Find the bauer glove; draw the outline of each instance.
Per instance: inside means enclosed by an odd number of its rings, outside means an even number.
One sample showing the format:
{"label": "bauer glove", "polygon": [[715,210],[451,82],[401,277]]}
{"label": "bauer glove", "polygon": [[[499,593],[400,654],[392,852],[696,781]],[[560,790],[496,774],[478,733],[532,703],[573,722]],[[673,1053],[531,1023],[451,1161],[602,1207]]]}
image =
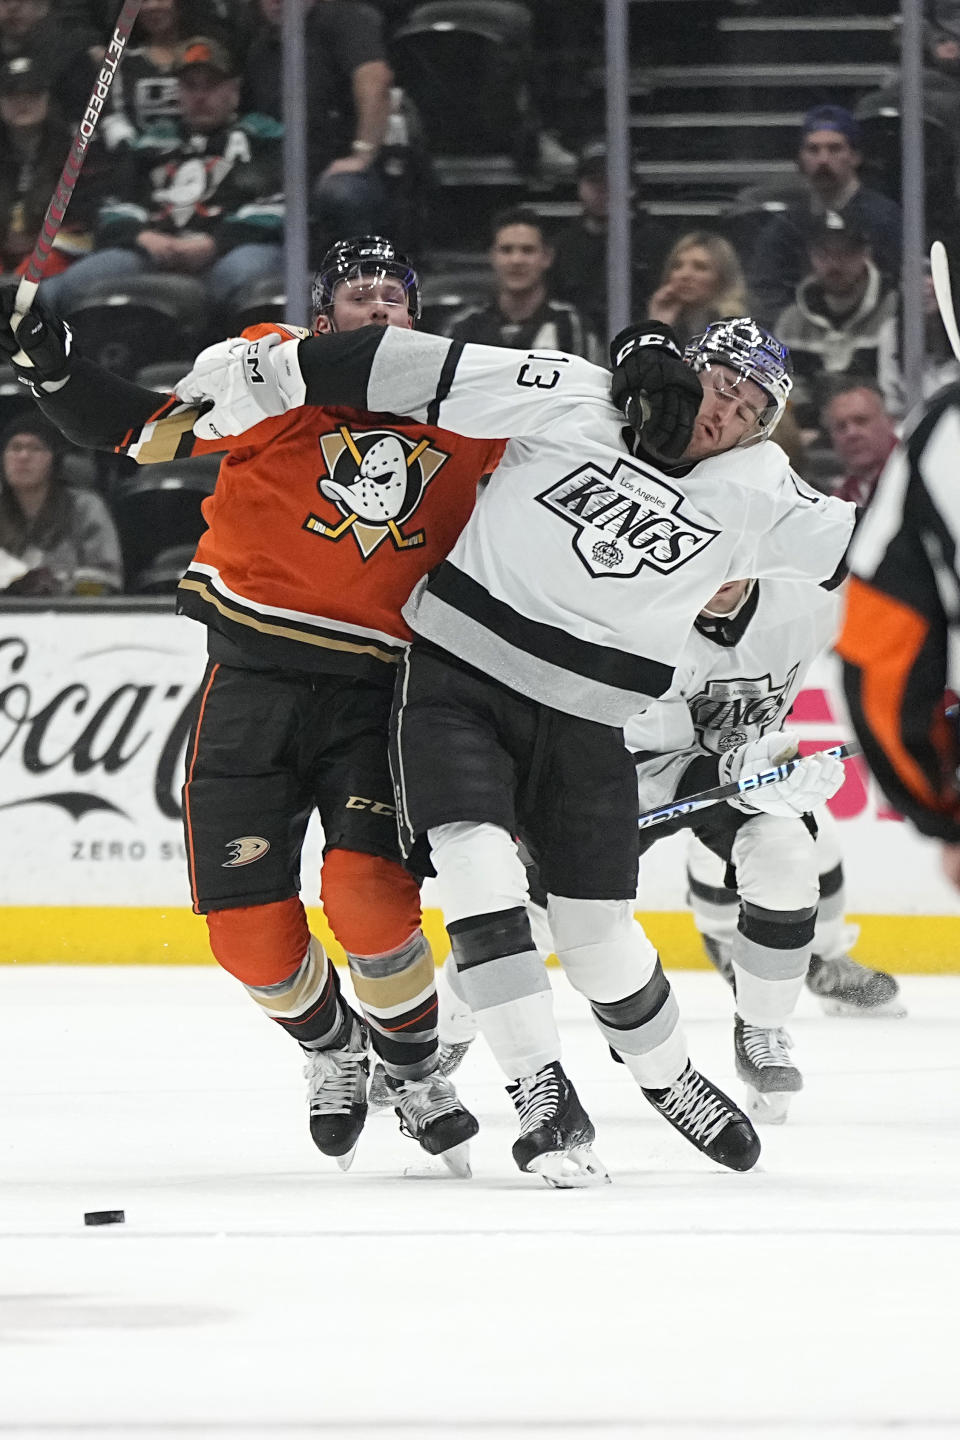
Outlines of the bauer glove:
{"label": "bauer glove", "polygon": [[[820,752],[809,755],[782,781],[769,783],[727,800],[730,805],[749,814],[764,813],[784,818],[796,818],[815,809],[834,795],[843,783],[844,769],[841,759]],[[718,768],[720,784],[743,780],[774,768],[798,755],[797,739],[786,732],[774,732],[721,755]]]}
{"label": "bauer glove", "polygon": [[208,407],[194,425],[194,432],[199,438],[215,439],[242,434],[265,419],[283,414],[288,410],[304,403],[306,389],[297,358],[299,340],[284,340],[280,334],[271,333],[253,341],[238,338],[223,341],[206,348],[197,358],[191,371],[176,387],[176,395],[183,401]]}
{"label": "bauer glove", "polygon": [[673,461],[680,459],[691,440],[703,393],[698,376],[683,362],[681,349],[670,327],[654,322],[622,330],[611,344],[612,380],[611,391],[613,403],[620,409],[641,440],[644,449],[656,458]]}
{"label": "bauer glove", "polygon": [[[70,327],[35,302],[24,315],[15,331],[12,323],[16,293],[15,287],[4,287],[0,292],[0,358],[11,364],[17,379],[36,394],[49,393],[60,388],[69,377],[72,360],[73,339]],[[15,362],[13,357],[21,350],[33,363],[29,366]]]}

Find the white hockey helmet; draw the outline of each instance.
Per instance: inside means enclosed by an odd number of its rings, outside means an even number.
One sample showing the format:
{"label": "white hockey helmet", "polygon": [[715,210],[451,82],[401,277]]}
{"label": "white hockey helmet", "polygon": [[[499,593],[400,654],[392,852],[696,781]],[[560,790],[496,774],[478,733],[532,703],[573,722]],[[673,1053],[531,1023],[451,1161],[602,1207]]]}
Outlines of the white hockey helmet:
{"label": "white hockey helmet", "polygon": [[701,334],[691,339],[684,350],[684,360],[697,374],[715,364],[721,364],[733,370],[737,376],[735,384],[749,378],[767,395],[768,403],[758,418],[758,432],[744,440],[741,444],[771,435],[782,417],[793,383],[789,368],[789,349],[748,316],[714,322]]}

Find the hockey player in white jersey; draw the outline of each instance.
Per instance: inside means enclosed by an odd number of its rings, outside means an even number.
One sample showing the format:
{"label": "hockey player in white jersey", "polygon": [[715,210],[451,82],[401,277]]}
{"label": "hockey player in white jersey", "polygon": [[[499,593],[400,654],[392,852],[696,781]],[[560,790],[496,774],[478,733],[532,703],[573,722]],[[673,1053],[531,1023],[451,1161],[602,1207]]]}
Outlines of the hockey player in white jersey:
{"label": "hockey player in white jersey", "polygon": [[[839,828],[825,805],[815,810],[819,899],[810,964],[805,983],[828,1016],[851,1018],[903,1018],[907,1014],[896,977],[855,960],[849,953],[859,935],[858,927],[847,922],[843,862]],[[687,885],[691,912],[709,960],[730,987],[734,987],[732,947],[739,916],[739,898],[736,888],[726,885],[727,865],[691,833],[687,853]]]}
{"label": "hockey player in white jersey", "polygon": [[[641,812],[768,768],[797,753],[797,739],[781,729],[811,662],[832,641],[838,620],[837,598],[807,581],[737,580],[723,585],[699,615],[670,693],[624,727],[627,746],[636,753]],[[777,1124],[786,1118],[790,1095],[802,1087],[802,1077],[790,1054],[791,1042],[785,1026],[804,984],[811,956],[819,893],[814,811],[843,784],[842,761],[815,753],[785,781],[640,832],[642,852],[664,835],[688,826],[725,867],[724,879],[739,895],[739,916],[729,949],[735,988],[734,1052],[737,1071],[747,1088],[751,1116]]]}
{"label": "hockey player in white jersey", "polygon": [[[853,508],[822,496],[797,480],[780,448],[767,442],[791,387],[782,347],[747,320],[712,327],[684,362],[668,331],[633,332],[615,351],[625,411],[640,428],[639,437],[610,400],[610,375],[576,357],[467,346],[413,332],[314,337],[294,344],[228,342],[203,354],[177,393],[214,403],[197,432],[239,434],[260,418],[305,403],[359,405],[406,414],[465,434],[509,438],[503,458],[448,560],[415,593],[404,611],[416,635],[399,677],[394,746],[396,793],[408,854],[431,853],[462,987],[507,1080],[522,1130],[512,1152],[518,1165],[563,1185],[596,1177],[592,1126],[563,1070],[549,984],[527,920],[525,875],[513,837],[527,830],[539,850],[552,930],[564,969],[654,1107],[703,1153],[734,1169],[748,1169],[760,1148],[747,1118],[691,1066],[674,999],[655,952],[632,917],[637,878],[636,782],[621,736],[625,720],[668,691],[694,618],[726,578],[746,574],[798,576],[824,582],[838,569],[853,526]],[[682,401],[696,375],[701,386],[695,424],[666,463],[643,450],[643,427],[657,408],[629,376],[647,371],[651,355]]]}
{"label": "hockey player in white jersey", "polygon": [[[789,1096],[802,1084],[785,1027],[810,966],[814,964],[814,984],[828,967],[842,968],[846,988],[857,997],[867,990],[874,1007],[888,1015],[904,1014],[893,978],[860,966],[846,956],[838,839],[826,806],[819,804],[813,817],[807,812],[843,780],[839,760],[813,759],[787,783],[752,791],[749,802],[740,799],[646,830],[641,837],[642,852],[664,836],[688,827],[691,837],[690,905],[714,963],[736,993],[735,1060],[749,1093],[748,1113],[770,1123],[785,1120]],[[813,660],[833,639],[838,620],[838,597],[806,581],[728,581],[699,615],[669,694],[625,726],[625,740],[636,755],[641,810],[655,809],[721,783],[721,776],[747,774],[796,748],[781,728]],[[447,1074],[458,1066],[477,1028],[454,972],[445,966],[439,981],[441,1064]],[[535,867],[530,865],[531,921],[542,950],[554,950],[542,905],[546,903]],[[825,1001],[838,1005],[835,983]]]}

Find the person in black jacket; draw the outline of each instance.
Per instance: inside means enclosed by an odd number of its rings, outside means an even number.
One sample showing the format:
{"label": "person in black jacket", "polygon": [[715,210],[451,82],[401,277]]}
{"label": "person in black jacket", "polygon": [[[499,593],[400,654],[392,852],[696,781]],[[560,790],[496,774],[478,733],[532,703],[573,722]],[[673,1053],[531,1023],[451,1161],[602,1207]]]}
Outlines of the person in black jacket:
{"label": "person in black jacket", "polygon": [[598,338],[589,330],[581,314],[570,303],[551,299],[547,279],[554,255],[536,211],[521,207],[501,212],[493,219],[490,257],[495,291],[487,306],[468,306],[454,315],[446,333],[458,341],[524,349],[557,349],[602,364],[604,358]]}

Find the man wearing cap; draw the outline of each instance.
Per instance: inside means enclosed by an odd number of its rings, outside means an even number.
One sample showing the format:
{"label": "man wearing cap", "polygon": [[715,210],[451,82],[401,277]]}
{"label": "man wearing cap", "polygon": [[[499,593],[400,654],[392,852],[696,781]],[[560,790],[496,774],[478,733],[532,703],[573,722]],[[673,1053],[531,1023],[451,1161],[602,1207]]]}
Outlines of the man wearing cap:
{"label": "man wearing cap", "polygon": [[[608,219],[607,146],[599,140],[585,145],[578,156],[576,175],[580,213],[559,230],[556,239],[554,262],[550,274],[551,287],[557,298],[574,305],[597,335],[607,335],[607,251]],[[631,217],[631,255],[632,311],[644,314],[646,301],[655,284],[668,248],[668,235],[641,207],[633,205]]]}
{"label": "man wearing cap", "polygon": [[899,206],[885,196],[862,185],[857,174],[861,160],[859,124],[850,111],[840,106],[820,105],[807,112],[803,122],[797,162],[808,191],[769,219],[761,230],[747,268],[754,313],[773,325],[780,312],[793,300],[794,291],[805,273],[808,237],[815,224],[831,214],[839,217],[843,224],[862,230],[869,240],[875,265],[888,279],[897,280],[900,271],[902,218]]}
{"label": "man wearing cap", "polygon": [[281,269],[284,207],[282,189],[282,125],[268,116],[238,114],[240,82],[237,66],[225,43],[213,37],[196,36],[183,43],[177,60],[182,108],[179,120],[162,120],[144,134],[119,163],[111,197],[99,211],[95,253],[64,276],[45,283],[44,297],[66,310],[94,282],[154,271],[194,275],[204,279],[214,300],[224,305],[247,282]]}
{"label": "man wearing cap", "polygon": [[777,321],[777,335],[790,350],[794,367],[794,403],[800,425],[816,424],[815,392],[823,376],[856,376],[876,381],[878,348],[882,327],[897,314],[898,291],[882,274],[871,258],[871,244],[863,228],[845,223],[834,212],[817,222],[807,237],[808,272],[797,288],[793,303],[784,309]]}

